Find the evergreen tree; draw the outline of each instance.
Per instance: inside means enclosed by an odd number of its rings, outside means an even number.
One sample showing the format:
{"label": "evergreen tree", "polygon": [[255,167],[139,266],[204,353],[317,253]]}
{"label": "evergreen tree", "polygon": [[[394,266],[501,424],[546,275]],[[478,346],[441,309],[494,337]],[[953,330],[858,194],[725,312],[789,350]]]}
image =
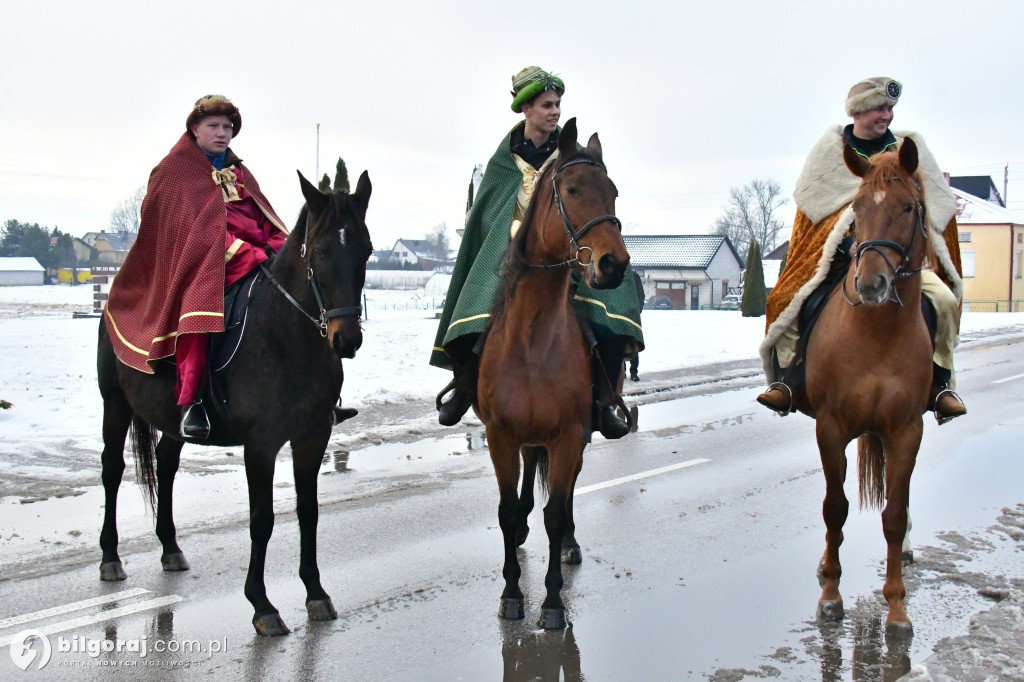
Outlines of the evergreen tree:
{"label": "evergreen tree", "polygon": [[331,189],[331,183],[329,175],[325,173],[322,178],[317,188],[322,192],[329,192]]}
{"label": "evergreen tree", "polygon": [[759,317],[765,315],[767,294],[765,285],[760,245],[756,240],[752,239],[749,245],[744,275],[744,282],[741,306],[742,317]]}
{"label": "evergreen tree", "polygon": [[336,167],[336,172],[334,180],[334,189],[349,192],[350,190],[349,178],[347,168],[342,158],[339,157]]}

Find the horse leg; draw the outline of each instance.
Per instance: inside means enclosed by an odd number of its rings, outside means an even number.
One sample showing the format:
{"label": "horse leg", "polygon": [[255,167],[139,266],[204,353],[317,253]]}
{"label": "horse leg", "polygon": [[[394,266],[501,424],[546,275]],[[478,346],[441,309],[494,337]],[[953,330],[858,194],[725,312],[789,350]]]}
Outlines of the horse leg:
{"label": "horse leg", "polygon": [[842,529],[848,516],[849,506],[843,487],[847,462],[845,452],[847,441],[838,435],[839,427],[824,415],[819,413],[816,424],[816,433],[826,484],[826,494],[823,504],[823,517],[826,527],[826,549],[820,565],[819,574],[823,591],[818,603],[817,615],[819,619],[840,619],[843,615],[843,605],[839,587],[842,570],[839,558],[839,548],[844,538]]}
{"label": "horse leg", "polygon": [[245,465],[249,496],[251,553],[244,591],[246,597],[254,607],[253,625],[258,635],[275,636],[288,634],[289,630],[280,617],[279,613],[267,597],[264,579],[266,551],[273,529],[274,521],[273,498],[273,479],[275,466],[276,452],[263,451],[247,445],[245,449]]}
{"label": "horse leg", "polygon": [[923,424],[919,418],[916,423],[906,426],[885,441],[885,473],[887,494],[886,505],[882,512],[882,525],[887,544],[887,560],[886,577],[883,592],[889,606],[886,622],[887,631],[908,635],[912,634],[912,624],[906,612],[904,602],[906,592],[902,575],[903,546],[908,528],[909,486],[922,436]]}
{"label": "horse leg", "polygon": [[176,542],[176,531],[173,520],[173,505],[172,501],[174,478],[178,470],[183,443],[162,435],[156,447],[157,473],[157,508],[156,533],[162,544],[163,548],[161,563],[164,571],[186,571],[190,568],[184,554]]}
{"label": "horse leg", "polygon": [[117,495],[125,467],[124,456],[124,447],[132,417],[132,411],[123,394],[118,392],[104,396],[103,433],[104,448],[101,455],[102,477],[105,498],[104,519],[100,536],[100,545],[102,552],[100,571],[100,578],[104,581],[126,580],[126,575],[117,551],[118,535],[116,524]]}
{"label": "horse leg", "polygon": [[912,529],[912,520],[910,514],[909,507],[907,510],[907,528],[902,547],[902,561],[906,564],[914,564],[914,556],[910,533]]}
{"label": "horse leg", "polygon": [[546,457],[546,452],[543,447],[535,446],[525,446],[521,449],[524,466],[523,470],[520,497],[520,524],[516,534],[516,546],[523,546],[529,534],[528,518],[535,505],[534,489],[536,473],[540,457]]}
{"label": "horse leg", "polygon": [[330,598],[321,585],[316,546],[317,541],[318,507],[317,491],[319,470],[330,434],[329,429],[325,434],[300,442],[292,441],[293,466],[296,494],[296,509],[300,532],[300,558],[299,575],[307,590],[306,603],[308,617],[317,622],[337,619],[337,613]]}
{"label": "horse leg", "polygon": [[577,565],[582,563],[582,555],[580,547],[575,537],[574,509],[574,489],[580,472],[581,472],[583,460],[581,452],[576,470],[572,480],[572,486],[570,489],[567,504],[567,523],[561,546],[561,561],[566,564],[571,565]]}
{"label": "horse leg", "polygon": [[504,546],[504,563],[502,573],[505,580],[505,587],[501,596],[499,616],[506,619],[517,620],[525,618],[524,599],[519,586],[521,571],[517,555],[517,534],[522,524],[520,502],[517,487],[520,475],[520,458],[518,445],[507,434],[488,427],[487,432],[490,454],[497,478],[500,496],[498,511],[499,525],[502,531]]}
{"label": "horse leg", "polygon": [[545,582],[547,593],[541,609],[541,615],[538,626],[544,629],[561,629],[566,627],[565,608],[560,594],[563,584],[561,565],[561,549],[569,518],[569,502],[572,492],[572,486],[580,467],[581,450],[577,444],[583,440],[580,433],[565,436],[549,447],[549,498],[543,512],[549,543],[549,559]]}

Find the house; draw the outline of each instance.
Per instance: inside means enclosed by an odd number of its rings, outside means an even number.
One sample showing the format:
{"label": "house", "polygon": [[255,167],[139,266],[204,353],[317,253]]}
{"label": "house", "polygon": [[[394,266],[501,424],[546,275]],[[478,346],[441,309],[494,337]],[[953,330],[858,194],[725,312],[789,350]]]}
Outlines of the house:
{"label": "house", "polygon": [[0,257],[0,286],[22,286],[43,285],[45,282],[46,270],[35,257]]}
{"label": "house", "polygon": [[643,280],[645,297],[648,301],[653,296],[668,296],[674,309],[691,309],[712,308],[719,305],[731,288],[740,285],[743,263],[728,237],[720,235],[673,235],[641,236],[627,235],[622,237],[630,256],[631,265]]}
{"label": "house", "polygon": [[783,263],[788,253],[789,243],[788,239],[784,243],[778,246],[762,258],[762,267],[766,291],[769,295],[777,283]]}
{"label": "house", "polygon": [[1024,311],[1024,212],[1007,210],[998,203],[988,201],[952,186],[955,198],[964,286],[964,310],[989,311]]}
{"label": "house", "polygon": [[97,233],[89,233],[81,239],[88,244],[92,240],[92,246],[95,252],[95,257],[91,262],[91,280],[94,292],[93,307],[93,313],[101,313],[109,294],[110,285],[125,259],[138,234],[125,232],[109,232],[101,231]]}
{"label": "house", "polygon": [[398,269],[412,267],[424,270],[441,270],[446,269],[450,271],[454,257],[450,250],[445,259],[439,259],[434,250],[433,244],[427,240],[403,239],[398,239],[386,257],[379,257],[380,262],[392,262]]}
{"label": "house", "polygon": [[990,176],[952,176],[948,178],[951,188],[959,190],[974,197],[980,198],[988,202],[993,203],[1005,208],[1005,204],[1004,200],[995,186]]}

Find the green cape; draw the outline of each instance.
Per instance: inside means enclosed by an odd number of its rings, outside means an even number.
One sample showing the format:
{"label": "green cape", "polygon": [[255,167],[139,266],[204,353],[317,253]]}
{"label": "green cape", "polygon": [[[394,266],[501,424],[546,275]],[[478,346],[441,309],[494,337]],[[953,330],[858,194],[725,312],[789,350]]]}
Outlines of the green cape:
{"label": "green cape", "polygon": [[[452,361],[445,347],[456,338],[469,334],[479,334],[487,329],[494,299],[501,279],[504,254],[510,240],[510,230],[518,193],[524,177],[512,157],[510,139],[513,128],[504,138],[489,161],[465,228],[430,359],[431,365],[447,369],[452,368]],[[591,321],[598,335],[605,333],[629,337],[634,342],[627,345],[627,351],[633,355],[644,348],[639,308],[632,270],[628,269],[620,286],[610,290],[594,290],[581,281],[576,289],[573,302],[577,312]]]}

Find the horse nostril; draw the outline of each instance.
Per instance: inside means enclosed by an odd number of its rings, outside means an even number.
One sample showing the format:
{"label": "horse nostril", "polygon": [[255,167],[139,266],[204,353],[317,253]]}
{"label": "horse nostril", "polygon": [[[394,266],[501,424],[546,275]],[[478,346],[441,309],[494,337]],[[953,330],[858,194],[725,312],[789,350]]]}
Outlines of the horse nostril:
{"label": "horse nostril", "polygon": [[613,278],[617,276],[621,277],[626,265],[612,254],[605,254],[600,259],[598,263],[598,268],[602,276],[608,278]]}

